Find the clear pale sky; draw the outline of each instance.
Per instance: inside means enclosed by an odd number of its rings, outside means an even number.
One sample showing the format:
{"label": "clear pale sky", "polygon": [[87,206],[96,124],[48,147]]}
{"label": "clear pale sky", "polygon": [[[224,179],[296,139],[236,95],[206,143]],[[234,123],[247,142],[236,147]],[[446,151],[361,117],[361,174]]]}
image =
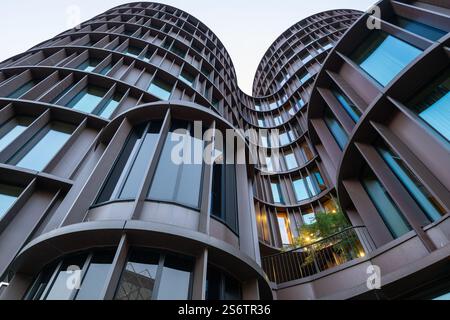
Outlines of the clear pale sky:
{"label": "clear pale sky", "polygon": [[[246,92],[250,94],[255,72],[260,60],[268,48],[277,37],[289,27],[307,16],[326,10],[341,8],[358,9],[364,11],[370,7],[377,0],[203,0],[166,0],[159,1],[176,7],[190,13],[207,25],[221,39],[231,56],[237,72],[240,87]],[[72,6],[79,6],[82,22],[113,7],[131,1],[110,0],[3,0],[0,3],[0,11],[2,15],[0,22],[0,40],[7,45],[0,49],[0,62],[19,53],[72,27],[68,12],[68,8]]]}

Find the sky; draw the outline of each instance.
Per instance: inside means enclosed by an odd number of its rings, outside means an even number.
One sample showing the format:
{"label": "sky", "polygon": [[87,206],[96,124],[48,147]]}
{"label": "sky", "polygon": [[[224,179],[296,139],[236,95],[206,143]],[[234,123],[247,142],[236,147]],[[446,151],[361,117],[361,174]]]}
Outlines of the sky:
{"label": "sky", "polygon": [[[162,2],[185,11],[202,21],[215,33],[224,44],[232,59],[237,73],[239,85],[243,91],[250,94],[256,69],[262,57],[274,40],[292,25],[301,20],[313,14],[326,10],[342,8],[366,10],[376,1],[372,0],[220,0],[159,0]],[[79,12],[80,20],[85,21],[113,7],[130,2],[121,0],[19,0],[2,0],[0,4],[0,10],[3,14],[0,20],[0,42],[7,44],[0,49],[0,62],[24,51],[76,25],[73,15]]]}

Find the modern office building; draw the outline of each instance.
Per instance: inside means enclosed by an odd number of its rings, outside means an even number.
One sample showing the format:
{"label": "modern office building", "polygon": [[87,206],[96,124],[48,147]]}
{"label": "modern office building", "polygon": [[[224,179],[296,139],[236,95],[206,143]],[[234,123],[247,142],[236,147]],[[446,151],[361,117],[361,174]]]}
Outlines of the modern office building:
{"label": "modern office building", "polygon": [[[440,0],[382,0],[371,14],[345,9],[326,11],[306,18],[285,31],[266,52],[256,72],[252,97],[240,91],[231,58],[217,36],[199,20],[179,9],[164,4],[140,2],[121,5],[0,64],[0,294],[0,299],[59,300],[111,299],[124,300],[357,299],[438,298],[450,292],[450,72],[450,4]],[[332,235],[295,248],[302,226],[315,224],[317,214],[335,215],[342,210],[352,226]],[[232,144],[219,143],[232,131]],[[185,161],[174,162],[175,149]],[[180,140],[191,148],[178,150]],[[259,131],[259,137],[247,133]]]}

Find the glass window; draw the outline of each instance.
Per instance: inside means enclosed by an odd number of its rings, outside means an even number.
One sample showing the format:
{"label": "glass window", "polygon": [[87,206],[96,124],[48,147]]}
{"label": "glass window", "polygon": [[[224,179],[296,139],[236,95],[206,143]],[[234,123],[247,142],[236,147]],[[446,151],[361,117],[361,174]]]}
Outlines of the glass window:
{"label": "glass window", "polygon": [[33,119],[28,117],[17,117],[12,119],[0,127],[0,152],[2,151],[21,134],[26,130],[33,121]]}
{"label": "glass window", "polygon": [[444,31],[425,24],[398,16],[397,15],[393,22],[404,29],[433,41],[437,41],[448,33]]}
{"label": "glass window", "polygon": [[274,121],[275,125],[279,126],[280,125],[284,122],[283,121],[281,116],[276,116],[274,119]]}
{"label": "glass window", "polygon": [[187,259],[168,255],[165,256],[164,263],[164,267],[162,273],[157,296],[157,300],[189,300],[191,292],[191,282],[193,267],[193,262]]}
{"label": "glass window", "polygon": [[322,191],[328,188],[327,187],[323,178],[319,170],[318,169],[314,169],[312,173],[313,174],[318,185],[321,191]]}
{"label": "glass window", "polygon": [[13,99],[17,99],[19,98],[33,88],[38,82],[35,80],[31,80],[17,89],[7,96],[7,98]]}
{"label": "glass window", "polygon": [[77,69],[88,72],[92,72],[98,65],[101,61],[98,59],[90,58],[78,66]]}
{"label": "glass window", "polygon": [[450,142],[450,69],[447,69],[442,76],[432,83],[419,93],[417,97],[411,100],[408,105],[411,109],[417,113],[419,117]]}
{"label": "glass window", "polygon": [[290,170],[294,169],[298,167],[298,164],[295,156],[294,153],[289,153],[284,156],[286,164],[287,169]]}
{"label": "glass window", "polygon": [[258,126],[261,127],[265,127],[265,119],[263,117],[259,117],[261,118],[258,118]]}
{"label": "glass window", "polygon": [[[56,276],[53,283],[49,283],[50,288],[48,288],[48,292],[44,298],[43,296],[43,300],[72,300],[74,297],[76,292],[75,285],[76,284],[70,281],[76,275],[72,272],[76,272],[77,269],[79,273],[83,268],[84,264],[86,260],[86,255],[77,256],[65,259],[61,266],[57,271]],[[72,286],[68,286],[68,284],[72,284]]]}
{"label": "glass window", "polygon": [[288,132],[284,132],[279,135],[280,145],[283,145],[281,146],[287,145],[291,143],[291,138]]}
{"label": "glass window", "polygon": [[144,249],[133,249],[123,272],[115,296],[115,300],[187,300],[191,299],[192,275],[194,264],[192,259],[185,257],[166,254],[159,254],[150,250]]}
{"label": "glass window", "polygon": [[112,264],[114,257],[114,251],[107,252],[97,253],[93,255],[89,263],[89,266],[83,279],[81,287],[76,296],[76,300],[99,300],[104,298],[101,295],[106,284],[108,274]]}
{"label": "glass window", "polygon": [[271,185],[272,194],[274,202],[274,203],[278,203],[280,204],[284,203],[281,190],[281,187],[279,183],[276,183],[272,182]]}
{"label": "glass window", "polygon": [[171,86],[165,82],[159,79],[155,78],[148,88],[148,92],[152,94],[156,97],[162,100],[169,100],[172,90],[172,86]]}
{"label": "glass window", "polygon": [[124,55],[125,54],[132,57],[137,58],[139,56],[143,49],[132,46],[130,46],[124,51]]}
{"label": "glass window", "polygon": [[405,234],[411,230],[411,227],[390,196],[371,170],[367,167],[366,167],[361,177],[361,182],[381,217],[390,231],[393,237],[397,238]]}
{"label": "glass window", "polygon": [[279,214],[281,213],[277,214],[277,219],[279,227],[280,234],[282,242],[282,244],[288,246],[292,244],[292,237],[289,225],[289,219],[286,213]]}
{"label": "glass window", "polygon": [[297,201],[300,202],[310,198],[307,188],[303,179],[300,179],[293,181],[293,185]]}
{"label": "glass window", "polygon": [[98,105],[102,100],[106,93],[106,89],[96,86],[90,85],[84,89],[73,98],[67,105],[67,107],[83,112],[87,113],[91,113],[95,110]]}
{"label": "glass window", "polygon": [[0,220],[2,219],[11,207],[15,202],[22,192],[22,188],[12,186],[3,184],[0,183]]}
{"label": "glass window", "polygon": [[299,78],[300,82],[303,85],[304,84],[312,77],[311,74],[307,73],[302,74]]}
{"label": "glass window", "polygon": [[361,68],[382,85],[385,86],[394,78],[408,65],[423,52],[421,50],[401,40],[382,31],[378,31],[370,35],[360,46],[352,56],[352,58]]}
{"label": "glass window", "polygon": [[38,171],[42,171],[66,143],[75,129],[75,126],[60,122],[53,122],[42,129],[28,142],[8,161],[8,163],[16,166]]}
{"label": "glass window", "polygon": [[122,274],[117,291],[115,296],[115,300],[152,300],[154,296],[154,291],[158,267],[160,258],[159,255],[150,251],[141,249],[140,250],[132,250],[125,268]]}
{"label": "glass window", "polygon": [[307,143],[308,142],[304,142],[303,144],[302,142],[301,149],[302,155],[305,163],[308,162],[314,158],[314,156],[309,147]]}
{"label": "glass window", "polygon": [[[200,150],[203,154],[203,141],[194,137],[194,127],[192,122],[174,120],[164,146],[152,184],[148,194],[149,199],[174,202],[189,206],[198,209],[199,207],[199,197],[201,189],[202,178],[203,162],[199,164],[195,164],[194,153]],[[180,153],[176,154],[184,159],[177,159],[183,163],[178,164],[172,157],[172,153],[174,149],[179,149]]]}
{"label": "glass window", "polygon": [[112,64],[108,64],[107,66],[102,69],[99,73],[102,75],[106,75],[112,68],[113,66]]}
{"label": "glass window", "polygon": [[306,213],[305,212],[302,216],[304,224],[309,225],[315,224],[317,222],[315,214],[312,210],[310,212]]}
{"label": "glass window", "polygon": [[242,296],[241,283],[226,273],[208,264],[206,286],[206,300],[210,301],[225,300],[242,300]]}
{"label": "glass window", "polygon": [[307,185],[309,189],[311,194],[314,196],[318,194],[318,192],[315,184],[312,177],[311,176],[307,176],[306,179]]}
{"label": "glass window", "polygon": [[211,215],[221,220],[236,233],[238,233],[238,218],[236,182],[236,168],[234,164],[228,164],[224,163],[224,156],[226,157],[221,151],[216,149],[215,154],[216,158],[213,165],[212,197],[211,208]]}
{"label": "glass window", "polygon": [[117,199],[124,200],[134,199],[137,195],[139,187],[143,179],[143,174],[146,170],[148,164],[151,160],[161,127],[161,121],[153,121],[155,122],[146,123],[134,128],[127,141],[123,149],[119,158],[109,176],[96,202],[97,203],[103,203],[108,201]]}
{"label": "glass window", "polygon": [[194,87],[194,85],[195,77],[191,75],[191,74],[186,71],[182,71],[178,78],[188,85],[192,87]]}
{"label": "glass window", "polygon": [[332,92],[338,101],[341,105],[346,111],[355,123],[360,119],[361,115],[361,113],[354,103],[352,103],[350,99],[339,89],[335,88]]}
{"label": "glass window", "polygon": [[119,104],[123,97],[120,93],[115,93],[104,105],[97,113],[98,113],[98,115],[104,118],[110,118],[119,105]]}
{"label": "glass window", "polygon": [[432,222],[439,220],[446,212],[445,210],[438,201],[420,181],[420,179],[411,171],[403,160],[390,148],[383,142],[379,140],[378,145],[378,151],[394,173],[427,216]]}
{"label": "glass window", "polygon": [[185,58],[187,51],[184,49],[180,47],[176,44],[175,44],[171,47],[170,51],[171,51],[182,58]]}
{"label": "glass window", "polygon": [[341,150],[343,150],[345,147],[348,141],[348,136],[341,124],[338,121],[333,114],[329,108],[325,109],[324,119],[327,126],[335,139]]}

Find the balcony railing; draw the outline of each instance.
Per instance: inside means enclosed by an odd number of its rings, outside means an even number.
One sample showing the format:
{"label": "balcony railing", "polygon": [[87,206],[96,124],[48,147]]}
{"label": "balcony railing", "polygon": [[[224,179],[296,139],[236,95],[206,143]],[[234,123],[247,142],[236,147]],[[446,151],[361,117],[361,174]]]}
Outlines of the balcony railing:
{"label": "balcony railing", "polygon": [[270,280],[278,284],[308,277],[364,256],[375,249],[376,247],[365,226],[357,226],[348,228],[342,231],[305,246],[288,251],[262,258],[262,266]]}

